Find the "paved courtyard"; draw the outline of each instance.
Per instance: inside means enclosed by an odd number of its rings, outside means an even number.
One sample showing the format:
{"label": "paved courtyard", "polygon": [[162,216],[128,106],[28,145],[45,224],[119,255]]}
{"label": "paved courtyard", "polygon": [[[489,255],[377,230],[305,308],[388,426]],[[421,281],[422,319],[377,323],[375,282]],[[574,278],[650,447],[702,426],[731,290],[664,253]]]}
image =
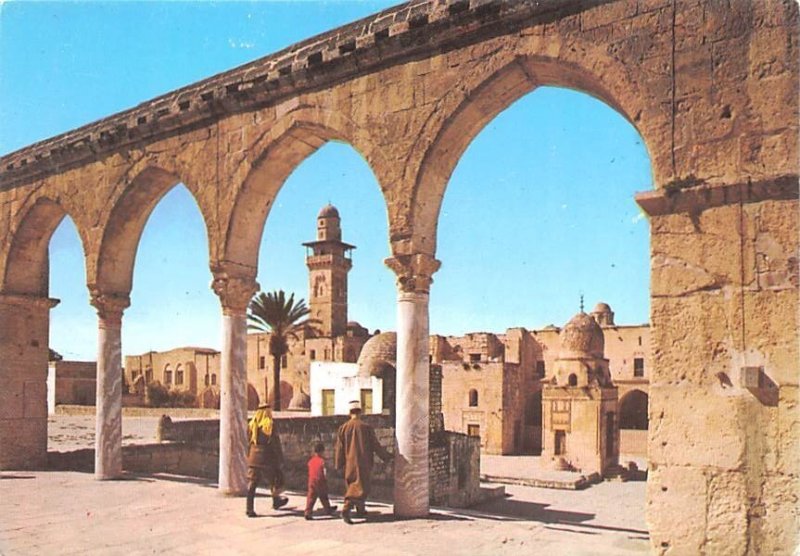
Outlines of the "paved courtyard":
{"label": "paved courtyard", "polygon": [[[468,510],[435,509],[429,519],[395,520],[389,504],[371,503],[369,522],[348,526],[339,519],[320,516],[313,523],[303,520],[304,493],[290,492],[290,505],[279,511],[272,511],[269,498],[259,497],[255,505],[260,518],[249,519],[244,516],[244,499],[221,496],[212,481],[171,475],[128,475],[124,480],[99,482],[91,474],[74,472],[5,472],[0,473],[0,555],[70,554],[262,554],[276,549],[285,554],[316,554],[334,549],[347,554],[372,554],[379,548],[382,555],[432,554],[446,550],[448,555],[517,554],[544,550],[547,554],[590,555],[647,553],[649,544],[644,516],[645,482],[606,482],[578,492],[506,485],[507,496]],[[92,416],[55,416],[50,421],[50,450],[64,450],[91,447],[93,436]],[[123,418],[124,443],[152,443],[157,418],[149,417]],[[483,467],[518,469],[527,465],[525,458],[486,458]]]}
{"label": "paved courtyard", "polygon": [[580,492],[571,492],[510,486],[507,497],[471,510],[459,511],[436,509],[428,519],[395,520],[387,504],[369,504],[370,520],[349,526],[337,518],[320,517],[311,523],[302,519],[303,493],[290,493],[290,505],[279,511],[271,510],[269,498],[261,497],[256,500],[257,519],[245,518],[243,498],[222,497],[210,482],[179,476],[128,476],[125,480],[98,482],[91,474],[71,472],[1,472],[0,477],[0,555],[99,554],[262,554],[278,550],[283,554],[317,554],[333,549],[345,554],[372,554],[379,548],[382,555],[432,554],[445,549],[450,555],[471,554],[517,554],[534,550],[554,554],[628,554],[648,552],[648,541],[641,513],[644,500],[644,483],[605,483]]}

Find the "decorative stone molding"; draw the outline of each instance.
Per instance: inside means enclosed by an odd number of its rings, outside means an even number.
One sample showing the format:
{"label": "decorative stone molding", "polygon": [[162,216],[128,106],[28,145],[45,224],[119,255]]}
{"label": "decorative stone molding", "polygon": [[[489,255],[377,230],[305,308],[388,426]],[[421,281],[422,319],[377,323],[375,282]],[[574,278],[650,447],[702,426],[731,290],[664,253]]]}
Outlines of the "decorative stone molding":
{"label": "decorative stone molding", "polygon": [[39,309],[51,309],[60,303],[59,299],[26,294],[0,293],[0,304],[14,305],[16,306],[33,307]]}
{"label": "decorative stone molding", "polygon": [[430,255],[422,253],[408,255],[401,255],[385,259],[384,263],[397,275],[397,285],[401,292],[408,293],[429,293],[431,283],[433,282],[432,275],[441,267],[441,262]]}
{"label": "decorative stone molding", "polygon": [[130,296],[126,293],[104,293],[95,288],[90,287],[91,304],[96,308],[99,319],[105,324],[120,324],[124,310],[130,305]]}
{"label": "decorative stone molding", "polygon": [[258,291],[260,287],[257,281],[251,276],[234,275],[228,265],[221,265],[211,269],[214,276],[211,284],[211,288],[220,299],[224,315],[240,314],[244,314],[254,294]]}
{"label": "decorative stone molding", "polygon": [[761,181],[752,181],[730,184],[714,185],[702,183],[692,184],[685,187],[672,187],[666,186],[654,191],[641,192],[635,196],[635,200],[648,216],[657,216],[682,213],[697,213],[711,208],[741,203],[745,204],[771,200],[793,200],[798,198],[798,175],[787,175]]}

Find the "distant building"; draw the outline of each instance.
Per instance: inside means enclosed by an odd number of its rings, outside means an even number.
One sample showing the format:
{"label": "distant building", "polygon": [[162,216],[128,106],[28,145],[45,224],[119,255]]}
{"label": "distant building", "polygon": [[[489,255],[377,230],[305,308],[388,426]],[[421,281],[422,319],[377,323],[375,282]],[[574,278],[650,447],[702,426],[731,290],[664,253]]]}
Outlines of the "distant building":
{"label": "distant building", "polygon": [[49,414],[54,414],[56,405],[96,405],[96,377],[97,369],[96,362],[56,360],[49,361],[47,381],[47,401]]}
{"label": "distant building", "polygon": [[[552,325],[541,329],[510,328],[503,334],[481,332],[458,336],[430,336],[430,361],[443,367],[443,411],[446,429],[480,436],[483,452],[491,454],[539,453],[542,448],[542,381],[553,377],[561,345],[561,329]],[[647,407],[649,390],[649,325],[616,325],[610,306],[599,302],[590,315],[602,330],[611,378],[619,393],[619,426],[621,430],[621,453],[633,456],[646,456]]]}
{"label": "distant building", "polygon": [[[356,322],[348,320],[348,285],[347,276],[352,264],[349,253],[356,247],[342,241],[341,220],[337,208],[327,204],[318,214],[316,226],[316,240],[304,244],[308,250],[306,260],[309,271],[308,305],[313,323],[289,341],[289,352],[281,358],[281,397],[283,409],[305,411],[310,411],[310,384],[309,369],[314,362],[356,363],[362,347],[370,337],[369,331]],[[188,391],[196,395],[200,406],[213,408],[219,404],[219,383],[220,363],[219,352],[210,348],[184,347],[162,352],[149,352],[145,354],[125,357],[125,376],[132,392],[143,392],[147,383],[158,382],[172,390]],[[252,333],[247,335],[247,357],[248,407],[253,410],[261,401],[272,400],[272,357],[269,352],[269,333]]]}

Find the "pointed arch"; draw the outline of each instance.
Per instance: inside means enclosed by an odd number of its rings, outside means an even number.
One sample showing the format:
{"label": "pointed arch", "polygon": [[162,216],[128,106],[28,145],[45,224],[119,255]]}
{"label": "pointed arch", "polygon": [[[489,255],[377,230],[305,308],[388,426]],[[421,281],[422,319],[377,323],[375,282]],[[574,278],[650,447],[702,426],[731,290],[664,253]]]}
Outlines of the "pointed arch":
{"label": "pointed arch", "polygon": [[620,429],[647,430],[649,426],[648,411],[649,398],[647,393],[638,389],[633,389],[622,396],[619,401],[619,416]]}
{"label": "pointed arch", "polygon": [[[11,244],[6,258],[0,291],[7,293],[33,295],[45,297],[49,294],[49,244],[54,232],[59,225],[69,214],[60,203],[49,197],[37,197],[20,211],[23,215],[19,220],[12,237]],[[87,242],[82,230],[76,225],[75,227],[80,238],[82,250],[85,255]],[[75,220],[70,217],[74,225]]]}
{"label": "pointed arch", "polygon": [[453,89],[450,95],[461,95],[455,109],[440,123],[430,123],[440,127],[420,134],[421,138],[433,135],[434,139],[428,143],[421,139],[415,146],[416,151],[422,151],[419,169],[414,180],[408,230],[416,250],[434,255],[436,251],[437,224],[442,202],[451,174],[468,146],[493,119],[517,100],[541,86],[554,86],[572,89],[593,96],[611,107],[632,124],[643,139],[649,154],[654,178],[666,174],[666,170],[656,168],[656,162],[664,156],[654,156],[649,147],[656,141],[647,141],[648,137],[655,135],[658,122],[645,122],[642,117],[645,107],[637,85],[629,79],[624,68],[606,58],[605,72],[601,75],[576,63],[546,56],[532,55],[518,57],[487,77],[476,85]]}
{"label": "pointed arch", "polygon": [[103,292],[127,294],[131,291],[135,258],[143,230],[153,210],[167,192],[180,183],[184,184],[192,196],[202,217],[209,249],[213,245],[207,212],[203,208],[198,198],[196,186],[192,186],[175,174],[159,167],[150,165],[143,168],[129,183],[114,205],[105,222],[95,268],[94,276],[89,285]]}
{"label": "pointed arch", "polygon": [[223,249],[223,261],[250,270],[254,275],[258,265],[258,252],[267,218],[278,193],[292,172],[306,159],[328,142],[335,141],[347,144],[363,157],[381,189],[387,214],[386,187],[392,181],[387,172],[390,167],[365,130],[341,114],[312,107],[302,107],[292,112],[277,122],[263,138],[250,148],[257,153],[238,192],[229,221]]}

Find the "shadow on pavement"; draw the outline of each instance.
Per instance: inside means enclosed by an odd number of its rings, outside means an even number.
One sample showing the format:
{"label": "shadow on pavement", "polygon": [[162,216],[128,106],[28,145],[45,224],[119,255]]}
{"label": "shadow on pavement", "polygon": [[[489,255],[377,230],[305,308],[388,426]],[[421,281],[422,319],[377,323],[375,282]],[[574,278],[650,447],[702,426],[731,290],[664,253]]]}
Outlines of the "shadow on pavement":
{"label": "shadow on pavement", "polygon": [[26,475],[18,475],[0,474],[0,479],[35,479],[35,477],[34,476]]}
{"label": "shadow on pavement", "polygon": [[[549,504],[544,504],[515,500],[507,498],[474,507],[475,516],[483,519],[500,520],[534,521],[551,525],[566,525],[595,530],[620,532],[636,534],[649,539],[649,532],[644,530],[587,523],[595,518],[597,514],[548,509]],[[597,533],[552,527],[546,528],[585,534],[597,534]]]}

